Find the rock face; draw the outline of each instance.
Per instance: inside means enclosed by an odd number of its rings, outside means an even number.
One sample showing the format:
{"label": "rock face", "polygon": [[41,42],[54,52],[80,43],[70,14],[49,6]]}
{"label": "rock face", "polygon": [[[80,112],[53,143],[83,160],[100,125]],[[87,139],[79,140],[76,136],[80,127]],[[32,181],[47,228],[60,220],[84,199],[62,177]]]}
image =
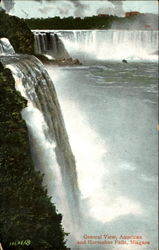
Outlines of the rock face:
{"label": "rock face", "polygon": [[70,57],[71,58],[65,59],[53,59],[49,60],[46,56],[42,55],[36,55],[37,58],[43,63],[47,65],[52,65],[65,66],[82,65],[82,64],[78,59],[74,59]]}
{"label": "rock face", "polygon": [[122,62],[124,63],[128,63],[126,59],[123,59]]}

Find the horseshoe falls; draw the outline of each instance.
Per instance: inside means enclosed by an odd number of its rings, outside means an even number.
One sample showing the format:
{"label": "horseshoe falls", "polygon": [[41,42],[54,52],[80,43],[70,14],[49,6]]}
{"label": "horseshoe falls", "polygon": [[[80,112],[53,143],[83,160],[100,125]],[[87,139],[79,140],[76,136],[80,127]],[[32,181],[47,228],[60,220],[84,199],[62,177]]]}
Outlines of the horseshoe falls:
{"label": "horseshoe falls", "polygon": [[[44,31],[40,31],[36,30],[38,31],[33,31],[35,35],[35,47],[37,52],[40,53],[44,51],[44,47],[49,43],[48,36],[52,37],[52,44],[55,43],[54,35],[55,37],[55,33],[63,43],[70,56],[78,58],[83,61],[84,60],[108,60],[113,61],[125,59],[132,61],[133,60],[157,60],[158,46],[158,31],[132,30],[76,30],[72,31],[66,30],[56,31],[58,30]],[[54,50],[57,48],[54,46]]]}

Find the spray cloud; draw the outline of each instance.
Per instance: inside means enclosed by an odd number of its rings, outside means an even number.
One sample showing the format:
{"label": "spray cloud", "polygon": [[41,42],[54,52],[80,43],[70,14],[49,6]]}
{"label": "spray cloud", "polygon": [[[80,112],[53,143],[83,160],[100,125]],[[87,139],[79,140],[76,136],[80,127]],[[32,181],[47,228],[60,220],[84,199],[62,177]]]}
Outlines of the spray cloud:
{"label": "spray cloud", "polygon": [[2,0],[2,5],[4,9],[8,12],[10,12],[10,11],[14,6],[14,0]]}
{"label": "spray cloud", "polygon": [[125,12],[123,8],[123,1],[120,0],[116,1],[111,0],[107,0],[106,2],[110,2],[113,6],[110,7],[100,8],[97,10],[97,14],[101,13],[102,14],[107,14],[112,15],[123,16]]}

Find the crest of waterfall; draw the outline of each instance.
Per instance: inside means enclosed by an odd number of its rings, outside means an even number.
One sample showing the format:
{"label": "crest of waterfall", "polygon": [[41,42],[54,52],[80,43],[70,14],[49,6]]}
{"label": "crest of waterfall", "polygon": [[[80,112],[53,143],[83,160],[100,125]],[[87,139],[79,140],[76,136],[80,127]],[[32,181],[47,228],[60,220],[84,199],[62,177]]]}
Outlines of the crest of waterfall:
{"label": "crest of waterfall", "polygon": [[70,58],[69,54],[66,49],[62,41],[55,32],[48,32],[46,33],[42,31],[36,31],[34,32],[35,40],[35,53],[38,54],[42,54],[48,56],[50,56],[55,59],[66,59]]}
{"label": "crest of waterfall", "polygon": [[0,56],[6,55],[10,55],[15,54],[15,52],[12,46],[8,40],[7,38],[1,38],[0,41]]}
{"label": "crest of waterfall", "polygon": [[[77,180],[76,167],[75,160],[70,146],[61,111],[53,83],[47,72],[41,62],[35,56],[12,54],[11,56],[9,51],[6,56],[2,56],[0,60],[5,67],[10,69],[15,79],[16,89],[20,92],[22,96],[28,100],[28,106],[22,112],[22,117],[26,122],[29,132],[30,141],[34,163],[36,169],[44,174],[44,184],[47,188],[48,194],[53,197],[53,201],[56,205],[58,211],[64,215],[63,222],[66,230],[72,234],[75,238],[75,234],[72,230],[78,231],[78,230],[74,224],[79,226],[78,220],[79,216],[79,192]],[[2,39],[0,41],[1,47],[6,49],[5,45],[9,46],[9,41]]]}
{"label": "crest of waterfall", "polygon": [[[158,40],[158,31],[154,30],[153,31],[137,30],[78,30],[71,31],[64,30],[60,31],[51,31],[58,35],[58,36],[63,42],[65,46],[71,57],[75,57],[81,60],[89,60],[87,59],[96,60],[120,60],[124,59],[133,60],[157,60]],[[36,34],[35,48],[39,48],[40,40],[40,35]],[[47,30],[44,34],[46,35],[48,32]]]}

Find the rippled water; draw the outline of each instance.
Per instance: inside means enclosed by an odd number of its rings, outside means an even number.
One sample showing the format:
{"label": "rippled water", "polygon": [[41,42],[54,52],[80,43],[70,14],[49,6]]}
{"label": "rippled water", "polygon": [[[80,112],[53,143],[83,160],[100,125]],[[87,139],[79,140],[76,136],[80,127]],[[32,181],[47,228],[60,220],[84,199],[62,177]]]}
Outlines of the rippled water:
{"label": "rippled water", "polygon": [[[86,211],[83,229],[83,233],[90,235],[109,234],[142,235],[143,239],[151,242],[147,249],[155,249],[157,240],[156,239],[157,225],[156,221],[157,211],[157,159],[158,161],[157,147],[157,64],[153,63],[131,63],[125,64],[112,62],[98,62],[92,61],[86,62],[83,66],[75,67],[53,68],[48,69],[53,79],[61,105],[72,149],[75,155],[77,164],[78,178],[83,204],[83,210]],[[120,249],[139,249],[128,245]],[[84,210],[86,205],[87,210]]]}

